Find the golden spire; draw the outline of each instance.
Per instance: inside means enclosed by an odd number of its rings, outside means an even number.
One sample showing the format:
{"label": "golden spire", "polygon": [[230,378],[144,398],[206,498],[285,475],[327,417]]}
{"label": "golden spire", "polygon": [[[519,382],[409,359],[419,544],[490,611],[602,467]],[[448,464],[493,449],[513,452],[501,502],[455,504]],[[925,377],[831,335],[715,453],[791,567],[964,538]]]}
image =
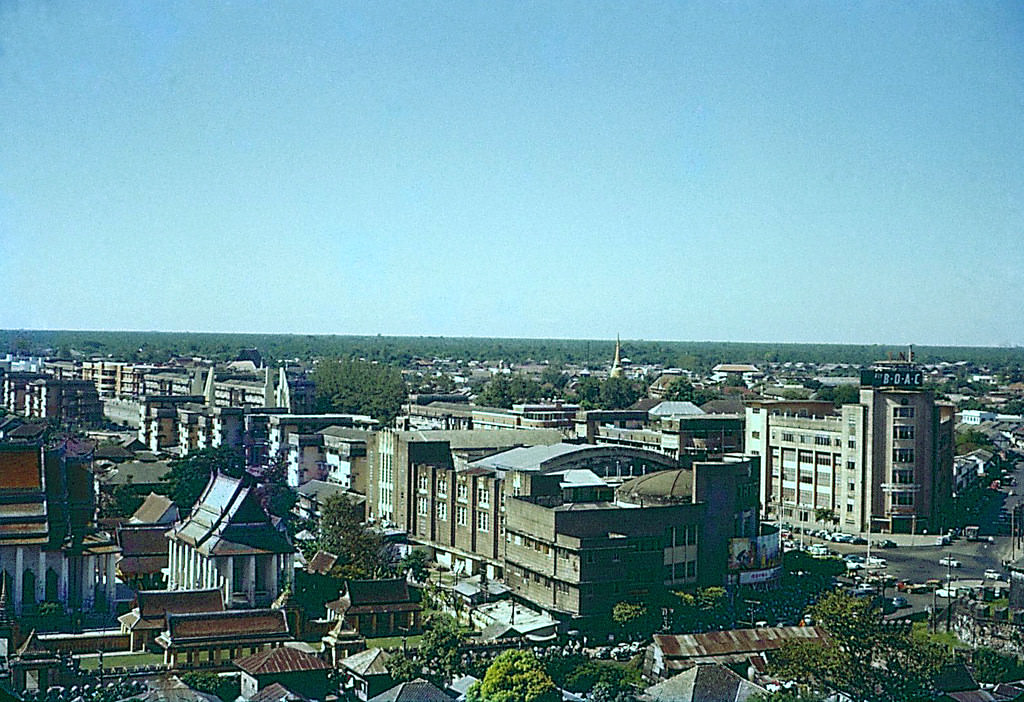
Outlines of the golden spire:
{"label": "golden spire", "polygon": [[622,373],[621,360],[621,345],[618,333],[617,335],[614,358],[611,370],[609,375],[613,378],[621,377]]}

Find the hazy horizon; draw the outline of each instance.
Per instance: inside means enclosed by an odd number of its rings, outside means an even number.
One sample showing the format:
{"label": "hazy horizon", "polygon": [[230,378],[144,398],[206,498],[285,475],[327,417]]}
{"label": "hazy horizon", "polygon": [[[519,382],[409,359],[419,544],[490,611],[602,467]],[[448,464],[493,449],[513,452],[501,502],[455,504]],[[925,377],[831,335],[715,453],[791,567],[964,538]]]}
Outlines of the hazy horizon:
{"label": "hazy horizon", "polygon": [[1024,119],[1024,6],[1014,2],[917,4],[874,2],[650,3],[636,6],[566,0],[555,4],[443,2],[271,4],[1,3],[0,25],[0,328],[194,330],[198,332],[478,338],[707,340],[765,343],[1011,347],[1024,343]]}

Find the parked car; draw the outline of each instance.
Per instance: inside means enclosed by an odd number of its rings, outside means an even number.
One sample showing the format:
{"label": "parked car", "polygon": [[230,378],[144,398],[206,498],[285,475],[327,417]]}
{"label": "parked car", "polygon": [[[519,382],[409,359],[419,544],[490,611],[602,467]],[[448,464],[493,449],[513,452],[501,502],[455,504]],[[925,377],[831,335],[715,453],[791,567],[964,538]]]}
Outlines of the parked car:
{"label": "parked car", "polygon": [[897,543],[890,539],[885,539],[875,543],[875,546],[879,548],[886,549],[897,548]]}
{"label": "parked car", "polygon": [[877,567],[882,568],[887,567],[887,561],[884,559],[879,557],[871,556],[866,559],[866,565],[869,567]]}
{"label": "parked car", "polygon": [[894,596],[891,601],[893,607],[897,609],[905,608],[910,606],[909,602],[905,597],[901,596]]}
{"label": "parked car", "polygon": [[955,589],[947,588],[940,588],[935,591],[935,596],[943,598],[952,598],[956,597],[956,593]]}
{"label": "parked car", "polygon": [[941,566],[953,568],[960,568],[962,565],[960,561],[950,556],[946,556],[939,560],[939,565]]}
{"label": "parked car", "polygon": [[991,580],[1002,580],[1002,574],[995,570],[991,569],[987,569],[984,573],[984,578]]}

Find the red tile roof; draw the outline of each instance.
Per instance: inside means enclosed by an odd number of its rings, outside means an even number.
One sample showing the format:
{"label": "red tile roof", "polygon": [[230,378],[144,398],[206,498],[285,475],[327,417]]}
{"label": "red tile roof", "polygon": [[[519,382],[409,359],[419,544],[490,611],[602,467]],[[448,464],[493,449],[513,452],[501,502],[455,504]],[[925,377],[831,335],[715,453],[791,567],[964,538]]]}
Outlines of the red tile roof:
{"label": "red tile roof", "polygon": [[234,664],[244,671],[254,676],[272,674],[319,670],[327,670],[332,667],[320,658],[291,647],[285,646],[266,651],[237,660]]}

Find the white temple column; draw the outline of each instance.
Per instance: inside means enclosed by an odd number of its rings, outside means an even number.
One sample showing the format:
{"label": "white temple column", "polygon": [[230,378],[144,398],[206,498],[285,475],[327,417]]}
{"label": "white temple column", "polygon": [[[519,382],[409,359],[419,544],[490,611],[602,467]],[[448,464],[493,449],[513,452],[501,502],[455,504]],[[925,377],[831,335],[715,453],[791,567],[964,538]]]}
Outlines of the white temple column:
{"label": "white temple column", "polygon": [[113,610],[116,593],[115,554],[106,554],[106,592],[107,602],[112,612]]}
{"label": "white temple column", "polygon": [[24,550],[22,546],[18,546],[16,550],[15,567],[15,571],[13,575],[14,583],[14,595],[13,604],[15,613],[21,615],[22,596],[23,576],[24,563],[23,565],[24,554]]}
{"label": "white temple column", "polygon": [[230,556],[227,559],[227,566],[225,580],[225,606],[230,609],[233,589],[234,558]]}
{"label": "white temple column", "polygon": [[45,600],[46,592],[47,575],[46,562],[46,554],[42,547],[40,547],[38,558],[38,564],[36,582],[35,598],[38,604]]}
{"label": "white temple column", "polygon": [[254,607],[255,603],[256,575],[256,563],[254,554],[247,557],[246,589],[249,605]]}
{"label": "white temple column", "polygon": [[91,610],[93,606],[95,597],[96,561],[93,555],[83,556],[82,589],[82,607],[87,610]]}
{"label": "white temple column", "polygon": [[69,590],[69,561],[66,553],[61,552],[61,565],[58,583],[58,597],[61,602],[66,604],[68,602]]}

